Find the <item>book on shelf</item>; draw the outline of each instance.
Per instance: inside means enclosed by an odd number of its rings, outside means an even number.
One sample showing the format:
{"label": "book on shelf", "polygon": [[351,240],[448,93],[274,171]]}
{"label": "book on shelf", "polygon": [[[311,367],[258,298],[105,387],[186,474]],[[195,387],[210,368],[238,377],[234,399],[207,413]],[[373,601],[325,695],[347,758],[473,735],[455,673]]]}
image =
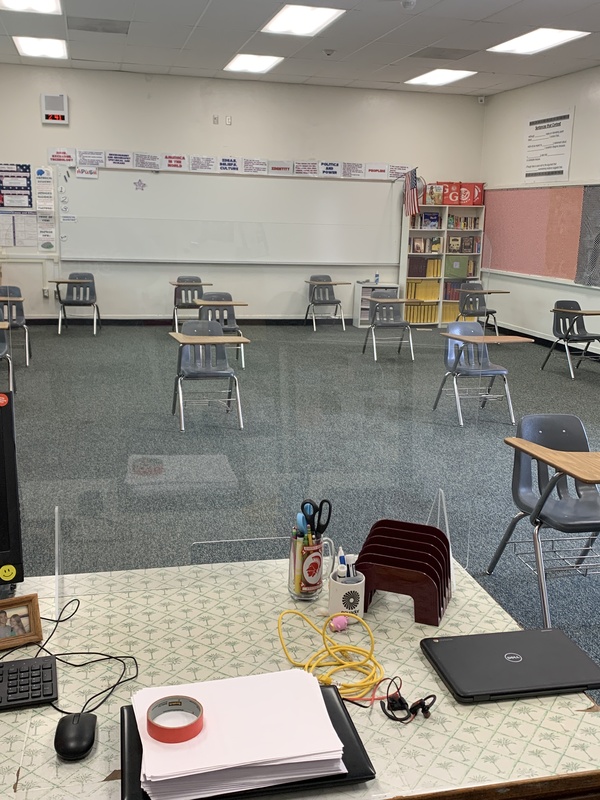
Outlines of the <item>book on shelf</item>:
{"label": "book on shelf", "polygon": [[439,184],[428,184],[424,193],[423,203],[427,205],[441,205],[443,202],[443,186]]}
{"label": "book on shelf", "polygon": [[441,215],[437,212],[424,212],[422,215],[422,228],[427,229],[439,229],[441,226]]}
{"label": "book on shelf", "polygon": [[463,236],[461,242],[461,253],[474,253],[474,237],[470,236]]}
{"label": "book on shelf", "polygon": [[476,269],[475,260],[464,255],[451,254],[446,256],[444,274],[448,278],[463,278],[474,277],[476,273]]}
{"label": "book on shelf", "polygon": [[424,238],[422,237],[414,237],[412,240],[412,249],[411,247],[413,253],[424,253],[425,249]]}
{"label": "book on shelf", "polygon": [[442,238],[435,236],[433,237],[429,237],[427,241],[429,242],[430,252],[435,253],[441,252],[442,246]]}
{"label": "book on shelf", "polygon": [[455,236],[450,236],[448,239],[448,252],[453,253],[461,253],[461,237]]}
{"label": "book on shelf", "polygon": [[427,261],[426,272],[425,277],[441,277],[442,267],[442,259],[428,259]]}

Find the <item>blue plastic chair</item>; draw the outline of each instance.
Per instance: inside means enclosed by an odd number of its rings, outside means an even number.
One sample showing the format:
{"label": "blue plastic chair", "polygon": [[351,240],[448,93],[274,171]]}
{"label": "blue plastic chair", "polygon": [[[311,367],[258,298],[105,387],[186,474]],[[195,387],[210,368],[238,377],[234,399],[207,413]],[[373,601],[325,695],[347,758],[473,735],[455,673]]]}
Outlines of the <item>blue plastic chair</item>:
{"label": "blue plastic chair", "polygon": [[22,297],[21,289],[17,286],[0,286],[0,307],[2,311],[4,320],[8,322],[10,329],[19,328],[24,331],[25,341],[25,354],[26,366],[29,366],[29,362],[31,357],[31,348],[28,328],[24,312],[24,305],[22,299],[13,299]]}
{"label": "blue plastic chair", "polygon": [[61,284],[57,282],[57,292],[60,305],[58,320],[58,333],[60,336],[63,319],[65,323],[65,327],[68,327],[68,321],[66,311],[66,307],[91,307],[93,311],[93,334],[96,335],[97,330],[97,326],[101,328],[101,319],[97,302],[94,275],[92,273],[80,272],[74,272],[69,274],[69,280],[82,281],[79,283],[74,283],[62,284],[66,287],[64,297],[61,293]]}
{"label": "blue plastic chair", "polygon": [[[479,381],[483,379],[489,379],[487,386],[473,395],[480,400],[480,407],[484,408],[489,399],[498,399],[498,395],[492,395],[491,391],[496,378],[501,376],[504,386],[504,392],[507,402],[511,423],[516,424],[507,378],[508,372],[506,368],[492,363],[489,358],[487,344],[464,343],[458,340],[448,339],[445,351],[445,361],[446,371],[432,409],[436,409],[446,381],[448,377],[452,376],[455,400],[460,426],[464,425],[460,399],[459,380],[469,378]],[[452,322],[447,325],[447,333],[465,336],[483,336],[482,326],[476,322]]]}
{"label": "blue plastic chair", "polygon": [[[199,316],[200,320],[215,320],[221,324],[223,334],[243,337],[243,334],[237,323],[234,306],[225,306],[217,304],[220,301],[232,301],[232,295],[227,292],[206,292],[203,298],[205,302],[215,301],[215,306],[201,306]],[[236,359],[240,359],[242,369],[245,369],[245,355],[243,342],[236,344]]]}
{"label": "blue plastic chair", "polygon": [[[404,338],[407,332],[411,354],[411,358],[414,362],[414,353],[412,335],[410,325],[404,318],[402,303],[385,302],[397,298],[397,291],[393,289],[372,291],[370,300],[371,304],[369,326],[366,333],[362,353],[365,353],[368,339],[371,334],[374,360],[377,361],[376,330],[395,330],[402,331],[397,353],[400,353]],[[376,299],[381,302],[371,302]],[[389,336],[387,341],[391,341]],[[382,341],[386,341],[385,337]]]}

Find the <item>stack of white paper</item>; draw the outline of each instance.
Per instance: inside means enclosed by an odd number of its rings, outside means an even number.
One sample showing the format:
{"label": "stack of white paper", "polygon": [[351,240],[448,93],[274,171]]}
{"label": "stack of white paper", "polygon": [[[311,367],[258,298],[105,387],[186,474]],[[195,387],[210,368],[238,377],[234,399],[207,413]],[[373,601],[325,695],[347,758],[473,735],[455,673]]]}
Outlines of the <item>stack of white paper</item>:
{"label": "stack of white paper", "polygon": [[[165,687],[144,688],[133,695],[132,702],[143,747],[141,785],[153,800],[190,800],[327,775],[347,772],[342,760],[343,746],[332,725],[316,678],[303,671],[295,669],[282,672]],[[178,744],[165,744],[152,739],[147,732],[146,714],[151,704],[168,695],[183,695],[192,697],[202,704],[204,711],[204,728],[196,738]]]}

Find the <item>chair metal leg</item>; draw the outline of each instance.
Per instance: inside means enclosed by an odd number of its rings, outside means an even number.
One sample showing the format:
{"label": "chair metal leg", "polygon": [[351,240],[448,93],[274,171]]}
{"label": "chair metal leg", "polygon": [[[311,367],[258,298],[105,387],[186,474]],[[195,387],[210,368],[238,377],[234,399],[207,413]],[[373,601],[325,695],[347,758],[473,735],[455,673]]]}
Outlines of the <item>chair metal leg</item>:
{"label": "chair metal leg", "polygon": [[534,527],[533,538],[533,542],[535,554],[538,583],[544,628],[551,628],[551,624],[544,563],[540,537],[540,530],[542,526],[541,521]]}
{"label": "chair metal leg", "polygon": [[316,331],[316,324],[315,313],[314,304],[312,307],[312,319],[313,329],[315,333]]}
{"label": "chair metal leg", "polygon": [[559,340],[555,340],[552,345],[542,365],[541,366],[541,370],[543,370],[552,353],[556,346]]}
{"label": "chair metal leg", "polygon": [[305,314],[304,323],[305,324],[306,324],[308,317],[309,311],[311,307],[311,303],[308,304]]}
{"label": "chair metal leg", "polygon": [[8,368],[9,390],[11,392],[15,392],[15,388],[13,370],[12,359],[10,355],[6,354],[5,357],[7,362]]}
{"label": "chair metal leg", "polygon": [[364,354],[366,350],[367,343],[371,329],[370,325],[367,329],[363,346],[362,350],[362,354]]}
{"label": "chair metal leg", "polygon": [[375,329],[373,325],[370,330],[372,330],[371,331],[373,350],[374,361],[377,362],[377,355],[376,340]]}
{"label": "chair metal leg", "polygon": [[494,314],[488,314],[486,317],[486,324],[489,317],[491,317],[493,320],[494,327],[495,331],[495,335],[498,336],[499,335],[496,317]]}
{"label": "chair metal leg", "polygon": [[174,386],[172,404],[172,415],[175,415],[176,411],[177,403],[178,383],[180,377],[176,376],[174,382]]}
{"label": "chair metal leg", "polygon": [[175,333],[179,332],[178,324],[178,320],[177,309],[175,306],[173,311],[172,326],[172,331],[177,332]]}
{"label": "chair metal leg", "polygon": [[344,314],[342,304],[338,303],[341,317],[342,326],[344,331],[346,330]]}
{"label": "chair metal leg", "polygon": [[591,342],[588,342],[585,347],[578,360],[575,368],[578,369],[582,361],[585,357],[586,355]]}
{"label": "chair metal leg", "polygon": [[480,406],[483,410],[484,409],[488,399],[487,395],[490,395],[495,379],[496,376],[492,376],[486,390],[486,395],[483,396]]}
{"label": "chair metal leg", "polygon": [[25,348],[26,366],[28,367],[30,362],[31,354],[31,349],[29,335],[28,327],[25,325],[23,325],[23,328],[25,336]]}
{"label": "chair metal leg", "polygon": [[455,373],[453,376],[453,383],[457,412],[460,426],[463,427],[464,423],[462,413],[458,384],[458,377]]}
{"label": "chair metal leg", "polygon": [[97,309],[95,305],[93,307],[93,335],[96,336],[97,330]]}
{"label": "chair metal leg", "polygon": [[178,377],[177,382],[177,389],[179,405],[180,431],[184,431],[184,408],[183,393],[182,386],[183,378]]}
{"label": "chair metal leg", "polygon": [[245,360],[244,345],[242,342],[239,346],[240,357],[241,361],[241,367],[243,371],[245,368]]}
{"label": "chair metal leg", "polygon": [[518,522],[522,519],[530,515],[526,512],[519,512],[511,521],[506,529],[498,546],[486,570],[487,574],[491,575],[504,551],[511,537]]}
{"label": "chair metal leg", "polygon": [[507,377],[505,376],[501,376],[503,377],[505,393],[508,407],[509,411],[509,414],[512,425],[516,425],[516,423],[510,392]]}
{"label": "chair metal leg", "polygon": [[[410,326],[406,329],[408,333],[408,339],[410,347],[411,355],[411,360],[414,361],[414,352],[413,345],[412,332]],[[403,333],[403,337],[404,339],[404,335]]]}
{"label": "chair metal leg", "polygon": [[574,373],[573,369],[571,356],[568,344],[568,343],[565,339],[565,349],[567,357],[570,374],[572,380],[574,380]]}
{"label": "chair metal leg", "polygon": [[230,377],[228,381],[228,385],[226,405],[226,411],[228,414],[231,410],[232,403],[233,385],[233,377]]}
{"label": "chair metal leg", "polygon": [[242,414],[241,401],[240,397],[238,380],[236,376],[233,376],[235,388],[237,404],[238,415],[240,431],[243,429],[243,418]]}
{"label": "chair metal leg", "polygon": [[62,321],[63,311],[63,307],[61,306],[59,310],[58,319],[58,335],[62,334],[61,333]]}
{"label": "chair metal leg", "polygon": [[433,410],[435,410],[436,409],[444,387],[446,381],[448,376],[452,374],[450,372],[446,372],[443,379],[439,389],[433,406]]}
{"label": "chair metal leg", "polygon": [[98,327],[101,331],[102,325],[101,315],[98,307],[97,304],[94,305],[97,316]]}

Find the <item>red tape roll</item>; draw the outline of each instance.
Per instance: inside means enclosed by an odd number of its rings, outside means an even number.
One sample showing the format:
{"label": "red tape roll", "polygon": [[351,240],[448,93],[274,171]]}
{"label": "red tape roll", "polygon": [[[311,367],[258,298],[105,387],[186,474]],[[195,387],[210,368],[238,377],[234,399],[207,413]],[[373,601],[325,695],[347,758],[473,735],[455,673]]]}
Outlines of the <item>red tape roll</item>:
{"label": "red tape roll", "polygon": [[[147,714],[147,731],[152,738],[163,743],[179,743],[187,741],[195,737],[201,732],[204,722],[203,706],[193,698],[185,696],[168,696],[153,703],[149,708]],[[154,720],[161,715],[173,711],[181,711],[192,714],[195,718],[192,722],[174,727],[161,725]]]}

